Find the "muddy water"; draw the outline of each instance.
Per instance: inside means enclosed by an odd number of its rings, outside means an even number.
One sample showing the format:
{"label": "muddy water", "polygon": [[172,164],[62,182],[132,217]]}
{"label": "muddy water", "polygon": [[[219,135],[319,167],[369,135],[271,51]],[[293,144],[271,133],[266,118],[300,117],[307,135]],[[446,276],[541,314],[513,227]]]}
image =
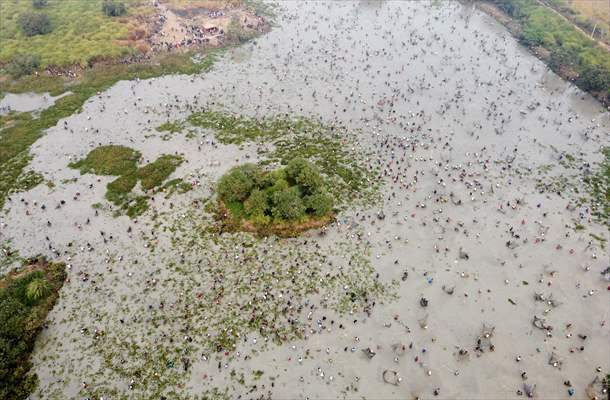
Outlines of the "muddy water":
{"label": "muddy water", "polygon": [[[192,107],[206,107],[259,117],[284,113],[309,116],[348,126],[364,149],[375,152],[370,162],[385,169],[382,202],[365,211],[348,210],[339,220],[357,220],[372,248],[368,256],[383,282],[398,281],[398,299],[375,306],[371,315],[334,316],[344,322],[345,329],[317,330],[314,316],[310,338],[264,350],[248,342],[237,349],[245,354],[254,347],[261,351],[248,360],[238,357],[219,370],[214,362],[194,355],[192,369],[172,388],[187,398],[212,387],[227,388],[232,397],[251,390],[231,379],[228,370],[265,372],[250,396],[271,393],[273,398],[318,398],[355,397],[378,398],[433,397],[436,390],[440,398],[516,398],[526,382],[543,398],[568,398],[567,379],[580,399],[595,376],[609,370],[608,290],[599,272],[607,266],[608,250],[590,238],[589,232],[608,238],[606,229],[589,218],[585,207],[567,209],[568,199],[538,193],[534,185],[538,167],[551,164],[560,174],[559,153],[582,154],[589,162],[600,160],[599,147],[609,143],[610,120],[597,102],[554,75],[493,20],[470,7],[451,2],[283,2],[277,27],[265,36],[230,53],[211,72],[197,77],[171,76],[145,81],[121,82],[85,104],[81,113],[62,121],[34,145],[32,167],[57,185],[52,189],[42,185],[7,202],[1,221],[0,241],[7,240],[24,255],[57,252],[70,266],[70,279],[38,343],[33,363],[41,381],[37,398],[81,398],[83,386],[102,385],[111,399],[130,395],[130,378],[106,368],[90,333],[95,329],[144,339],[168,331],[181,337],[179,320],[159,329],[146,320],[146,306],[164,299],[168,304],[184,295],[179,274],[167,265],[185,250],[170,244],[170,234],[159,229],[154,211],[166,212],[177,219],[193,198],[208,197],[210,184],[231,166],[258,159],[256,146],[217,146],[211,133],[195,130],[195,140],[178,133],[167,139],[153,129],[161,123],[186,117]],[[151,211],[134,222],[101,210],[97,216],[91,205],[103,201],[107,178],[80,174],[66,166],[100,144],[130,145],[151,162],[161,154],[183,154],[186,160],[173,175],[200,183],[192,192],[168,200],[156,195]],[[332,255],[334,242],[354,240],[352,230],[340,223],[325,238],[310,237]],[[484,324],[495,327],[492,351],[476,352],[476,340]],[[533,315],[543,316],[554,328],[550,335],[532,325]],[[402,379],[397,386],[383,382],[382,375],[386,369],[397,371]],[[537,291],[561,301],[556,309],[533,299]],[[407,345],[405,354],[397,356],[391,347],[395,342]],[[306,246],[298,239],[281,242],[280,246]],[[360,351],[369,347],[378,353],[371,360]],[[159,289],[149,287],[152,278],[164,282]],[[555,366],[548,364],[553,352],[562,362]],[[571,229],[575,222],[587,226],[583,232]],[[374,215],[382,209],[387,217],[381,221]],[[153,252],[145,246],[153,242],[160,250]],[[296,362],[308,349],[311,356]],[[420,305],[422,296],[428,300],[427,308]],[[132,321],[128,328],[119,318]],[[63,199],[67,205],[54,208]]]}
{"label": "muddy water", "polygon": [[17,94],[9,93],[0,100],[0,115],[5,115],[12,111],[19,112],[41,111],[51,106],[60,98],[69,94],[69,92],[54,97],[47,92],[42,94],[34,93],[29,93]]}

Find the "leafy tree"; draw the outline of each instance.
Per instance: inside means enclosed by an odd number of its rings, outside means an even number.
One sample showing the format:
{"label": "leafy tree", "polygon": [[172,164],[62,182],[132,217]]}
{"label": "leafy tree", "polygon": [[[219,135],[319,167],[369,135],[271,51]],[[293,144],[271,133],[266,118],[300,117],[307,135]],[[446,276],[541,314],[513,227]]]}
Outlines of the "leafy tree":
{"label": "leafy tree", "polygon": [[51,288],[48,281],[43,278],[38,278],[31,281],[28,285],[26,289],[26,295],[29,300],[36,301],[41,299],[47,296],[50,292]]}
{"label": "leafy tree", "polygon": [[270,187],[274,185],[278,181],[287,181],[287,176],[285,168],[280,168],[268,172],[265,174],[263,176],[261,184],[261,187]]}
{"label": "leafy tree", "polygon": [[304,201],[308,211],[311,210],[312,214],[317,217],[322,217],[328,215],[332,210],[334,201],[332,196],[326,192],[319,192],[305,197]]}
{"label": "leafy tree", "polygon": [[23,54],[19,54],[14,57],[6,66],[5,68],[9,74],[15,78],[18,78],[24,75],[29,75],[39,68],[40,64],[40,58],[35,55]]}
{"label": "leafy tree", "polygon": [[46,14],[39,12],[27,12],[20,15],[18,21],[18,23],[23,32],[27,36],[43,35],[52,31],[52,27],[51,22],[49,18]]}
{"label": "leafy tree", "polygon": [[305,206],[300,196],[298,188],[293,186],[283,190],[278,191],[274,193],[272,199],[273,201],[272,214],[274,218],[286,220],[295,220],[301,218],[305,215]]}
{"label": "leafy tree", "polygon": [[319,170],[313,165],[308,163],[300,172],[296,179],[297,184],[301,185],[305,190],[306,194],[312,194],[318,191],[323,187],[324,181],[321,175]]}
{"label": "leafy tree", "polygon": [[306,159],[299,157],[290,160],[285,168],[287,179],[293,182],[296,182],[296,179],[303,169],[307,167],[310,163]]}
{"label": "leafy tree", "polygon": [[308,161],[302,158],[295,158],[289,162],[286,168],[286,175],[290,182],[293,182],[301,186],[306,194],[312,194],[319,190],[323,187],[324,181],[318,168]]}
{"label": "leafy tree", "polygon": [[586,90],[601,91],[610,89],[610,66],[606,66],[599,64],[593,65],[589,64],[584,65],[579,77],[579,82]]}
{"label": "leafy tree", "polygon": [[25,335],[24,326],[28,311],[24,305],[16,299],[9,296],[6,296],[0,300],[0,339],[11,341],[20,340]]}
{"label": "leafy tree", "polygon": [[112,17],[121,16],[126,14],[126,8],[123,2],[118,3],[112,0],[106,0],[102,5],[102,10],[105,15]]}
{"label": "leafy tree", "polygon": [[565,43],[565,44],[553,50],[550,57],[550,66],[555,69],[557,69],[564,65],[571,66],[575,66],[579,64],[580,58],[579,54],[581,50],[579,46],[569,43]]}
{"label": "leafy tree", "polygon": [[248,199],[244,202],[244,206],[245,210],[248,215],[257,216],[263,216],[268,209],[268,198],[266,193],[258,189],[254,189],[251,193]]}
{"label": "leafy tree", "polygon": [[262,186],[264,179],[264,173],[262,169],[258,165],[250,163],[247,163],[238,167],[247,177],[253,181],[254,185],[258,187]]}
{"label": "leafy tree", "polygon": [[262,179],[262,172],[259,177],[258,171],[261,171],[255,164],[244,164],[246,165],[238,166],[233,168],[221,178],[218,184],[218,192],[221,199],[228,202],[232,202],[237,201],[241,202],[247,199],[255,185],[256,179]]}
{"label": "leafy tree", "polygon": [[273,182],[272,186],[267,189],[268,196],[271,198],[273,197],[274,193],[284,190],[289,188],[290,186],[287,180],[280,178]]}
{"label": "leafy tree", "polygon": [[38,9],[42,8],[46,6],[48,2],[48,0],[32,0],[32,4],[34,8],[38,8]]}

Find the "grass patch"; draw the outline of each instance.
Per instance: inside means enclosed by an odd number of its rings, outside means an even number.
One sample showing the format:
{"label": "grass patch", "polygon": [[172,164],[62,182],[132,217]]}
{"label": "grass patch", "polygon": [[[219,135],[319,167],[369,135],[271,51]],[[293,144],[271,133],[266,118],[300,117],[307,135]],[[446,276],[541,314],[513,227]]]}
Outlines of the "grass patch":
{"label": "grass patch", "polygon": [[163,155],[153,162],[138,169],[136,173],[137,178],[141,181],[142,190],[149,190],[156,187],[161,186],[164,181],[168,178],[183,161],[182,157],[170,155]]}
{"label": "grass patch", "polygon": [[175,193],[183,194],[191,190],[192,190],[193,186],[187,182],[180,178],[176,178],[169,181],[164,184],[161,190],[166,194],[164,198],[169,198]]}
{"label": "grass patch", "polygon": [[588,176],[585,176],[584,180],[589,197],[589,203],[593,214],[597,220],[610,226],[610,147],[606,147],[601,150],[604,157],[601,163],[599,163],[597,170]]}
{"label": "grass patch", "polygon": [[127,201],[132,190],[136,185],[138,180],[135,173],[130,173],[125,175],[120,176],[116,179],[107,185],[107,191],[105,196],[107,200],[108,200],[116,205],[120,205]]}
{"label": "grass patch", "polygon": [[186,120],[191,124],[203,128],[214,130],[217,139],[223,143],[227,143],[240,144],[247,141],[269,141],[294,132],[312,130],[316,128],[317,124],[310,120],[303,118],[292,119],[284,118],[277,118],[257,119],[209,110],[192,114]]}
{"label": "grass patch", "polygon": [[18,25],[19,16],[35,10],[30,0],[2,0],[0,4],[0,63],[6,63],[19,54],[35,54],[40,60],[41,67],[52,66],[68,66],[76,64],[86,66],[94,60],[116,58],[137,52],[130,37],[130,33],[140,26],[134,17],[154,12],[150,2],[141,0],[122,0],[127,6],[128,16],[120,18],[113,18],[105,15],[102,10],[103,0],[83,0],[79,1],[49,0],[47,5],[36,11],[46,14],[51,22],[52,30],[49,34],[26,37]]}
{"label": "grass patch", "polygon": [[54,264],[39,260],[21,271],[8,274],[0,279],[0,349],[2,349],[2,360],[0,364],[0,398],[9,400],[26,399],[37,386],[37,375],[28,373],[31,368],[30,355],[33,350],[36,337],[42,328],[45,318],[56,302],[66,277],[64,264]]}
{"label": "grass patch", "polygon": [[155,128],[158,132],[181,133],[184,128],[184,124],[183,124],[179,122],[167,122]]}
{"label": "grass patch", "polygon": [[[143,190],[147,191],[160,187],[183,161],[182,157],[171,155],[162,155],[155,161],[139,168],[137,164],[141,156],[139,152],[124,146],[109,145],[97,147],[83,159],[68,166],[80,170],[81,174],[90,173],[101,175],[119,176],[107,185],[106,199],[119,208],[116,215],[120,215],[122,212],[133,218],[142,214],[148,209],[148,196],[144,195],[137,196],[132,193],[139,180]],[[167,186],[168,190],[173,187],[177,191],[180,184],[177,179],[172,184]]]}
{"label": "grass patch", "polygon": [[68,165],[72,168],[80,170],[81,174],[85,174],[90,173],[98,175],[105,175],[120,176],[134,172],[141,155],[140,153],[125,146],[113,145],[100,146],[88,153],[87,157],[77,162]]}
{"label": "grass patch", "polygon": [[24,171],[31,159],[31,157],[28,152],[23,152],[10,159],[6,162],[1,164],[0,173],[0,209],[2,208],[7,197],[14,193],[28,190],[36,186],[42,182],[43,178],[39,173],[32,171]]}

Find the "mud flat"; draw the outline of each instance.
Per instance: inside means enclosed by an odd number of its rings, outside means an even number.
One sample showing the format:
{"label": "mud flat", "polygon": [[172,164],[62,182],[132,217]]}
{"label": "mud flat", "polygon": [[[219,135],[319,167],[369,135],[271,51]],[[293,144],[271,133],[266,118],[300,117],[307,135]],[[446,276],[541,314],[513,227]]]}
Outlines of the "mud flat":
{"label": "mud flat", "polygon": [[[31,168],[53,183],[10,196],[0,217],[0,241],[23,255],[41,253],[67,264],[68,279],[35,347],[33,363],[41,382],[33,398],[201,398],[205,397],[336,398],[525,398],[602,397],[601,381],[609,369],[608,224],[595,216],[584,178],[599,172],[603,146],[609,146],[610,117],[593,98],[556,76],[523,48],[494,20],[471,7],[449,2],[283,2],[276,27],[267,35],[228,53],[209,72],[195,76],[176,75],[140,81],[122,81],[86,102],[80,112],[62,120],[33,145]],[[369,183],[377,195],[348,202],[322,236],[317,229],[296,238],[258,238],[246,233],[214,233],[212,215],[206,211],[216,181],[234,165],[269,161],[278,143],[257,138],[231,143],[222,140],[221,129],[188,123],[191,114],[205,110],[248,118],[308,118],[341,132],[337,139],[370,174]],[[180,178],[192,187],[183,193],[143,189],[140,181],[132,192],[147,197],[148,210],[136,218],[118,214],[106,197],[107,185],[117,177],[82,172],[69,166],[98,147],[118,144],[139,152],[141,167],[169,154],[184,160],[164,182]],[[565,182],[551,191],[541,188],[540,183]],[[294,144],[294,135],[278,138]]]}

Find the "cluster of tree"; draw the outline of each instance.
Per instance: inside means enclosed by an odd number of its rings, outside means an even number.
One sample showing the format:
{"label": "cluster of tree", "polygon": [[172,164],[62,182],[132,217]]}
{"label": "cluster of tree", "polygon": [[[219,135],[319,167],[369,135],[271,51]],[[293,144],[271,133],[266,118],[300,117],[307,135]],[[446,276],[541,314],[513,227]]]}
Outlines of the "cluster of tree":
{"label": "cluster of tree", "polygon": [[24,13],[19,16],[18,21],[19,26],[24,34],[29,37],[37,35],[43,35],[52,32],[52,25],[50,20],[48,16],[41,12],[32,12],[34,11]]}
{"label": "cluster of tree", "polygon": [[522,26],[521,41],[531,47],[542,46],[550,52],[549,66],[558,73],[562,68],[568,68],[577,73],[576,83],[584,90],[598,92],[610,99],[610,64],[607,52],[586,36],[581,33],[570,24],[550,10],[532,0],[490,0],[497,6],[519,22]]}
{"label": "cluster of tree", "polygon": [[102,10],[105,15],[113,17],[120,16],[126,14],[126,8],[124,3],[120,2],[117,3],[113,0],[105,0],[102,5]]}
{"label": "cluster of tree", "polygon": [[0,398],[9,400],[26,399],[38,383],[36,375],[27,374],[31,367],[29,356],[34,346],[35,339],[43,324],[47,313],[52,307],[57,296],[57,292],[63,283],[65,276],[64,266],[60,264],[50,264],[45,272],[39,269],[24,274],[17,277],[7,276],[0,281]]}
{"label": "cluster of tree", "polygon": [[333,197],[328,193],[325,180],[316,166],[302,158],[296,158],[289,162],[285,168],[269,171],[265,171],[255,164],[247,164],[233,168],[220,179],[217,190],[219,198],[231,209],[237,209],[242,210],[246,217],[259,221],[296,221],[308,217],[321,217],[329,215],[333,211],[334,202]]}

